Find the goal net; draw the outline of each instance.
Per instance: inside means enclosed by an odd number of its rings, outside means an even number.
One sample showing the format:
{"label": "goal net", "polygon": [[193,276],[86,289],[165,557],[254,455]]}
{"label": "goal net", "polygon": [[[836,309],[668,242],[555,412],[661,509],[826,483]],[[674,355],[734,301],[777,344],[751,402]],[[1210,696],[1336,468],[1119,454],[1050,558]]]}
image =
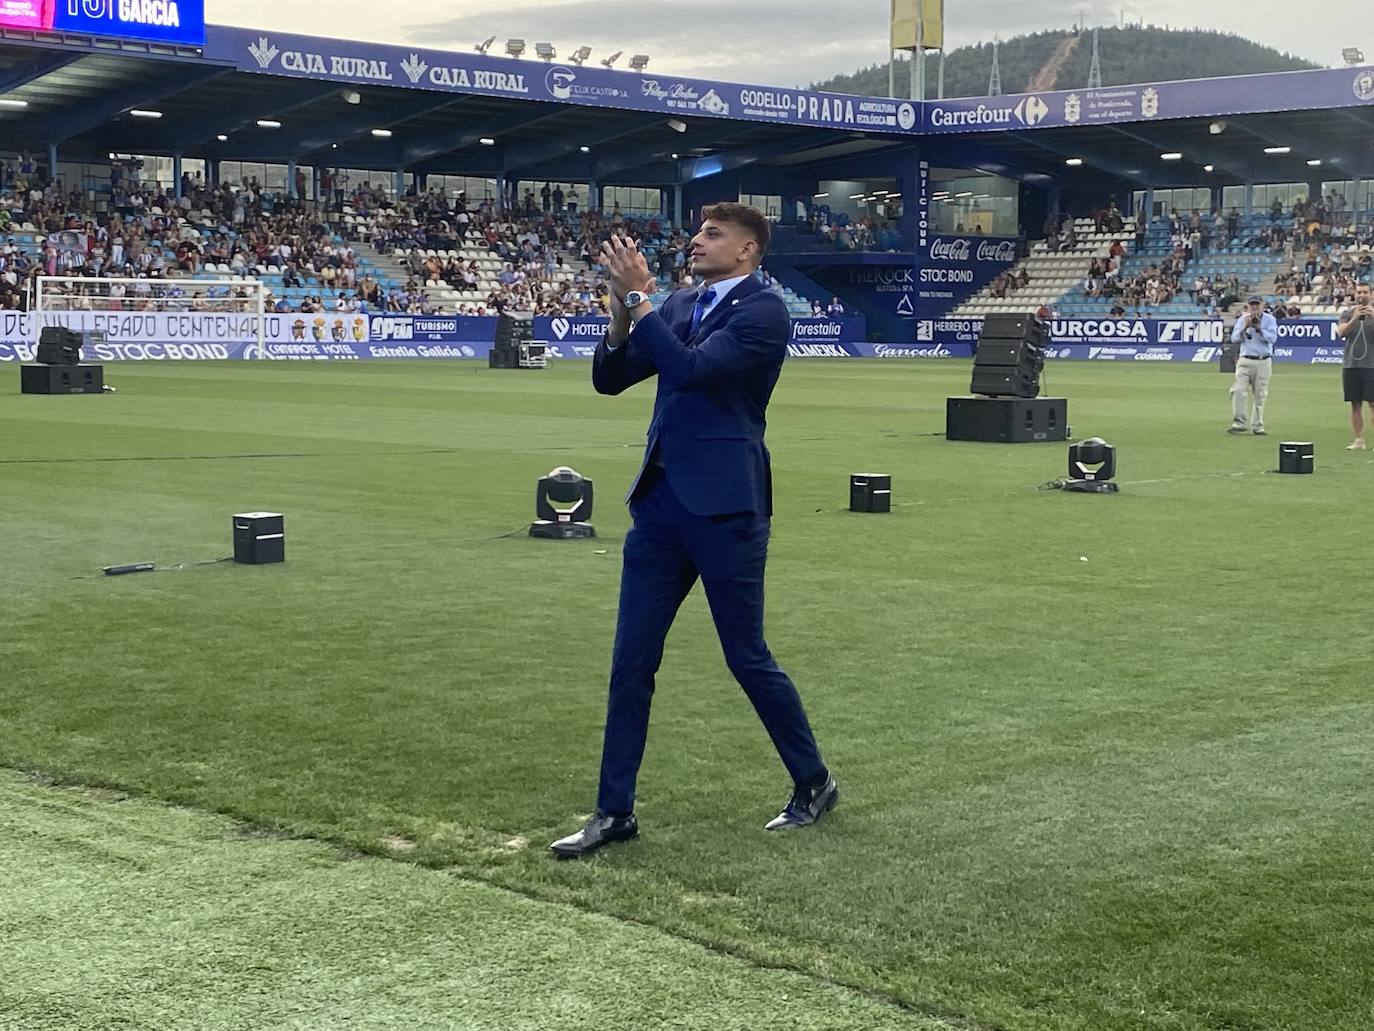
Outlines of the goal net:
{"label": "goal net", "polygon": [[247,317],[250,321],[244,328],[255,341],[257,354],[263,354],[269,301],[267,286],[257,279],[216,279],[41,276],[34,283],[31,308],[40,329],[50,325],[64,325],[77,330],[94,326],[98,329],[103,320],[92,320],[84,316],[117,316],[121,314],[220,315]]}
{"label": "goal net", "polygon": [[267,304],[266,285],[255,279],[222,279],[87,277],[44,277],[37,278],[32,308],[39,315],[72,312],[189,312],[264,315]]}

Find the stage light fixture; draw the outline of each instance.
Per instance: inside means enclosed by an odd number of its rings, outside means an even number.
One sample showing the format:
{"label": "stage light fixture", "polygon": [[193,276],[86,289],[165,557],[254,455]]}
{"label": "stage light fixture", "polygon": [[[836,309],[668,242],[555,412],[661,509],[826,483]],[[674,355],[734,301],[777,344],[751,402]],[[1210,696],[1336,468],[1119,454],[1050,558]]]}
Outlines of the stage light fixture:
{"label": "stage light fixture", "polygon": [[541,42],[535,44],[536,55],[541,59],[547,62],[551,62],[557,56],[556,49],[552,44]]}
{"label": "stage light fixture", "polygon": [[526,48],[525,40],[517,38],[512,38],[507,40],[505,49],[507,54],[512,57],[518,59],[522,56]]}
{"label": "stage light fixture", "polygon": [[590,55],[592,51],[590,47],[585,45],[579,47],[570,57],[570,61],[580,67]]}
{"label": "stage light fixture", "polygon": [[536,491],[536,521],[530,525],[529,536],[559,540],[592,538],[597,535],[590,523],[593,507],[593,482],[569,467],[557,467],[539,480]]}
{"label": "stage light fixture", "polygon": [[631,67],[634,71],[641,72],[645,70],[650,60],[649,55],[643,54],[636,54],[631,57],[630,62]]}
{"label": "stage light fixture", "polygon": [[1119,485],[1112,481],[1116,470],[1116,449],[1101,438],[1094,437],[1070,446],[1068,458],[1069,480],[1063,485],[1063,489],[1072,492],[1095,493],[1108,493],[1119,492]]}
{"label": "stage light fixture", "polygon": [[611,69],[616,61],[623,55],[623,51],[617,51],[600,61],[601,65],[607,69]]}
{"label": "stage light fixture", "polygon": [[497,37],[493,35],[488,37],[483,41],[475,45],[474,50],[480,54],[486,55],[490,47],[494,44]]}

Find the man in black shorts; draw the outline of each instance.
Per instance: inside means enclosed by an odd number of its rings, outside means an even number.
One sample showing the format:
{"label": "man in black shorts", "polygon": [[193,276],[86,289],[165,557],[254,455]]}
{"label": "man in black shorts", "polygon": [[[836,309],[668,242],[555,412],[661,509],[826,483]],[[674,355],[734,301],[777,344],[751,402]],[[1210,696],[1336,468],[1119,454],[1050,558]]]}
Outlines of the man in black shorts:
{"label": "man in black shorts", "polygon": [[1362,404],[1369,404],[1371,422],[1374,423],[1374,304],[1371,300],[1371,285],[1362,282],[1356,288],[1354,307],[1341,312],[1336,333],[1344,340],[1343,383],[1345,400],[1351,404],[1351,421],[1355,440],[1347,446],[1347,450],[1366,450]]}

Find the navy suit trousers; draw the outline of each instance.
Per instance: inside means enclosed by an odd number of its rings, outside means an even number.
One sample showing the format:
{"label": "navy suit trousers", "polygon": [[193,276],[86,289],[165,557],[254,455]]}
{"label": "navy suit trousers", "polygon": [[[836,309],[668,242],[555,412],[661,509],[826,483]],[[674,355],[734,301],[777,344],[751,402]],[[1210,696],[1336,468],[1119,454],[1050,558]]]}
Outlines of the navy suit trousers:
{"label": "navy suit trousers", "polygon": [[625,539],[620,600],[613,658],[597,808],[608,812],[633,811],[636,779],[645,748],[651,701],[665,640],[679,607],[699,577],[702,581],[727,665],[754,707],[795,783],[810,784],[825,768],[794,684],[778,665],[763,640],[764,578],[771,519],[763,515],[698,516],[687,511],[676,498],[661,470],[650,467],[631,504],[633,527]]}

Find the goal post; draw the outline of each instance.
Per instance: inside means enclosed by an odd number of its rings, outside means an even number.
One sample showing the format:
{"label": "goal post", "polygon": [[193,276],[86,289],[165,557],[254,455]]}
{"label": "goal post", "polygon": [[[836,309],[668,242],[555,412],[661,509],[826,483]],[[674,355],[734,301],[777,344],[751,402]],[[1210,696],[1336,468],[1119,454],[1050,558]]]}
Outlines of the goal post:
{"label": "goal post", "polygon": [[38,276],[34,285],[32,309],[40,328],[61,322],[64,315],[91,313],[109,314],[143,312],[194,313],[206,314],[221,313],[254,316],[257,353],[262,353],[265,340],[268,288],[258,279],[224,278],[215,279],[66,276]]}

